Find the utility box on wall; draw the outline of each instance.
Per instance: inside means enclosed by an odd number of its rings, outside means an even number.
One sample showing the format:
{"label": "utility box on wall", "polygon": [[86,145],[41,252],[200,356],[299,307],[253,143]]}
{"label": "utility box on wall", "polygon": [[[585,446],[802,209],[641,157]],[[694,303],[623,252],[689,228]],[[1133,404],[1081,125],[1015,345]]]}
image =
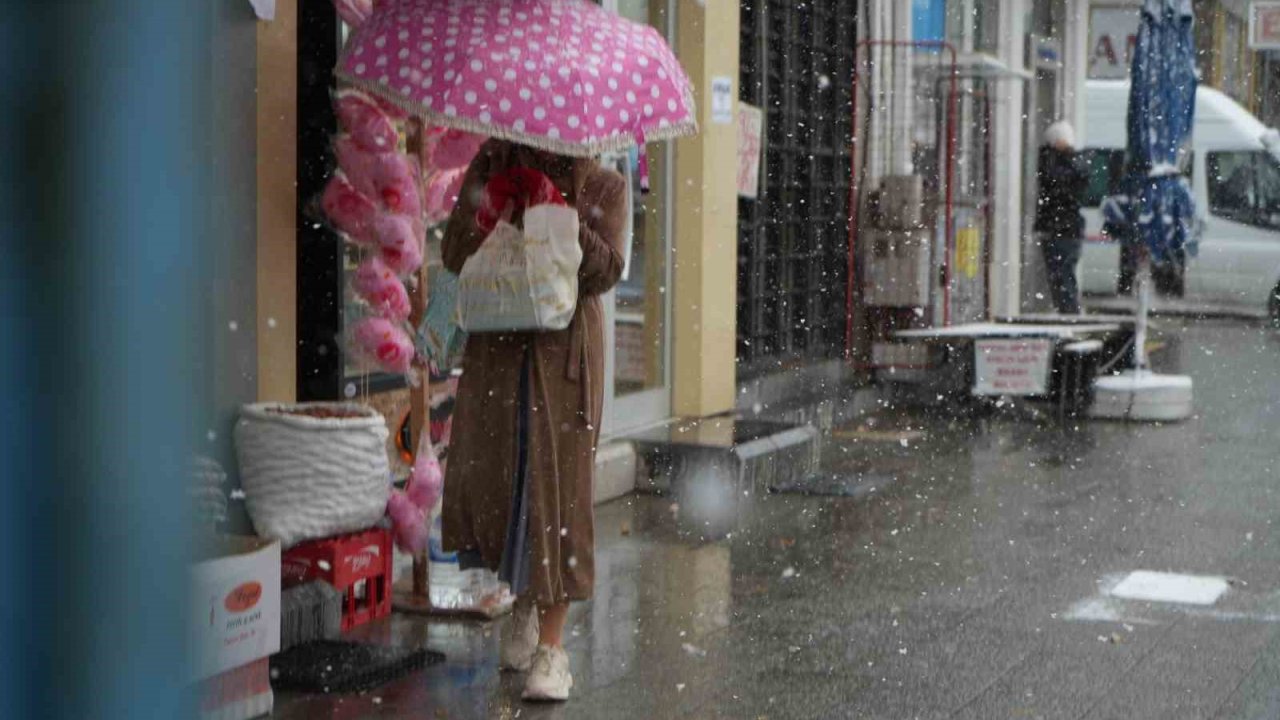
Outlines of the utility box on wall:
{"label": "utility box on wall", "polygon": [[930,233],[924,229],[907,230],[875,230],[865,231],[862,242],[863,284],[863,298],[869,306],[911,308],[927,307],[929,299]]}
{"label": "utility box on wall", "polygon": [[919,228],[922,224],[923,186],[921,175],[893,175],[882,178],[879,196],[879,225],[882,229],[897,230],[907,230]]}

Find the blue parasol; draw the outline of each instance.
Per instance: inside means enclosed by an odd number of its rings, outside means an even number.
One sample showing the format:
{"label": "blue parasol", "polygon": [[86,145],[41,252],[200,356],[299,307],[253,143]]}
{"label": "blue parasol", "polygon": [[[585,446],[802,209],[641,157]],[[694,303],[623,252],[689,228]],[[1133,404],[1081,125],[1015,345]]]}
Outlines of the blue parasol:
{"label": "blue parasol", "polygon": [[1145,0],[1141,13],[1141,22],[1131,68],[1131,80],[1127,122],[1127,147],[1134,184],[1137,188],[1134,211],[1138,232],[1156,263],[1166,263],[1184,248],[1193,256],[1195,251],[1193,234],[1194,200],[1188,181],[1181,171],[1190,148],[1197,85],[1191,0]]}

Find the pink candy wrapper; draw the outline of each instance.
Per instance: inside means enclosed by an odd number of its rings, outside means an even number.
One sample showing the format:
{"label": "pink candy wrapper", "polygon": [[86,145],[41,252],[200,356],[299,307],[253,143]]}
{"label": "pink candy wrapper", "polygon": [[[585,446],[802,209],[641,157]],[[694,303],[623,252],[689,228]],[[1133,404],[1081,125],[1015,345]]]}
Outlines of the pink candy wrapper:
{"label": "pink candy wrapper", "polygon": [[367,317],[357,322],[352,332],[355,347],[363,356],[386,372],[410,376],[415,350],[412,340],[406,331],[392,321],[379,317]]}
{"label": "pink candy wrapper", "polygon": [[352,280],[352,286],[360,297],[371,306],[378,316],[397,322],[406,322],[412,309],[408,292],[399,277],[377,255],[363,261],[357,269]]}

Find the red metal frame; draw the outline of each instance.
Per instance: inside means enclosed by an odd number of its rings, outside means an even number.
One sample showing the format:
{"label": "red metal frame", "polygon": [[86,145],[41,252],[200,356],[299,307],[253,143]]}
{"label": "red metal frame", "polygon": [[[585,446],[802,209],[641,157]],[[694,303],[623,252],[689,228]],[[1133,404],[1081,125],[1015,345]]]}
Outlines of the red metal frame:
{"label": "red metal frame", "polygon": [[947,115],[945,120],[946,148],[944,160],[944,220],[946,243],[942,277],[944,290],[943,305],[943,326],[950,325],[950,297],[946,289],[949,285],[952,261],[951,238],[953,231],[953,181],[956,143],[955,108],[958,80],[958,53],[954,45],[945,41],[862,40],[856,45],[852,82],[851,155],[851,174],[848,224],[849,228],[847,262],[845,359],[852,360],[853,333],[853,316],[855,285],[855,260],[859,236],[858,217],[859,170],[858,153],[859,126],[858,121],[858,94],[862,52],[873,47],[910,47],[916,49],[933,49],[950,53],[951,58],[950,69],[950,89],[947,101]]}
{"label": "red metal frame", "polygon": [[[983,313],[984,320],[990,320],[992,316],[991,309],[992,286],[991,277],[992,253],[995,235],[994,216],[994,200],[993,121],[991,99],[988,86],[984,84],[982,91],[972,91],[973,98],[981,98],[984,145],[983,155],[985,194],[983,213],[986,236],[983,240],[982,251]],[[949,299],[950,287],[948,275],[948,283],[944,290],[944,303]],[[953,87],[956,80],[976,78],[957,75],[952,78]],[[948,240],[948,252],[952,241]],[[958,109],[958,98],[955,102]]]}
{"label": "red metal frame", "polygon": [[994,224],[994,179],[992,111],[990,95],[984,87],[983,96],[984,123],[985,127],[984,138],[985,149],[984,156],[984,181],[986,185],[986,206],[984,210],[987,236],[983,240],[982,270],[983,274],[983,318],[991,320],[991,300],[992,294],[991,281],[992,247],[996,234]]}

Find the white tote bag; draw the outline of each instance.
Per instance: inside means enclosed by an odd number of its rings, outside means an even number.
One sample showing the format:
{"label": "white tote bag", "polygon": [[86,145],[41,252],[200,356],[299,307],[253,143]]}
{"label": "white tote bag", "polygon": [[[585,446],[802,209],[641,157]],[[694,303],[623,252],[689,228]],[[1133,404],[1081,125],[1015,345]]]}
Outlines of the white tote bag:
{"label": "white tote bag", "polygon": [[523,215],[523,230],[501,220],[474,254],[465,262],[459,276],[457,305],[460,325],[468,332],[563,330],[569,325],[576,307],[578,291],[578,272],[582,259],[579,237],[579,220],[577,210],[571,207],[544,204],[528,208]]}

